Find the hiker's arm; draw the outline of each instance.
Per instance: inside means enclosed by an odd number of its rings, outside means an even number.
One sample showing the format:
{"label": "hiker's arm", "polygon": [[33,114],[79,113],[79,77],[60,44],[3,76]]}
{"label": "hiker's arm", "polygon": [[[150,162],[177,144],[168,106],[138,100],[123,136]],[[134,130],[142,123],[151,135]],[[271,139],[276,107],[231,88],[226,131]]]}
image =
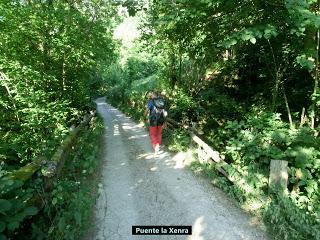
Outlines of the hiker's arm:
{"label": "hiker's arm", "polygon": [[144,115],[145,120],[147,120],[147,118],[149,111],[149,107],[148,104],[145,110]]}
{"label": "hiker's arm", "polygon": [[167,129],[167,123],[165,121],[162,126],[163,129]]}
{"label": "hiker's arm", "polygon": [[151,105],[150,100],[147,104],[146,109],[144,113],[144,116],[146,119],[150,111]]}

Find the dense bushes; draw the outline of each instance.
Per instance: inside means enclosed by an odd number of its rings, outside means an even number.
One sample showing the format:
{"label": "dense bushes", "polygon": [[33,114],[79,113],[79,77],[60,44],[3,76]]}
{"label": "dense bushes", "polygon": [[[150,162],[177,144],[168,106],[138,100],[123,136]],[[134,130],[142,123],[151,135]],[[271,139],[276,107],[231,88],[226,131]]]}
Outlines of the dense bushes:
{"label": "dense bushes", "polygon": [[[46,238],[56,239],[61,237],[66,225],[61,225],[61,234],[55,229],[47,230],[51,226],[55,228],[64,213],[68,223],[72,217],[66,212],[57,214],[57,209],[51,201],[54,196],[47,196],[41,174],[36,174],[31,179],[23,178],[23,182],[7,177],[15,170],[24,166],[45,159],[51,159],[52,155],[70,130],[81,121],[81,117],[94,108],[91,101],[101,84],[101,73],[102,65],[108,65],[115,57],[115,46],[111,31],[112,27],[111,17],[115,12],[115,6],[106,1],[99,3],[92,1],[83,2],[79,1],[17,1],[5,0],[0,2],[0,107],[1,111],[0,120],[0,180],[1,184],[0,201],[0,239],[5,239],[5,235],[12,239],[27,239]],[[66,173],[63,177],[70,179],[62,182],[59,191],[67,196],[63,201],[63,208],[59,209],[64,211],[68,201],[72,202],[74,209],[83,206],[80,201],[84,199],[78,185],[69,181],[75,174],[71,176]],[[35,235],[31,236],[31,222],[37,219],[44,219],[42,223],[32,228]],[[35,207],[46,205],[45,210],[40,211]],[[75,196],[69,195],[65,191],[74,190]],[[86,160],[93,166],[93,160]],[[82,221],[76,216],[78,224]],[[58,191],[54,191],[53,195],[58,195]],[[79,170],[84,166],[76,166]],[[29,218],[37,213],[35,218]],[[79,202],[74,201],[79,197]],[[71,234],[75,233],[69,229]]]}
{"label": "dense bushes", "polygon": [[94,118],[91,126],[78,140],[76,146],[68,158],[61,174],[58,180],[54,182],[51,190],[46,192],[49,179],[45,179],[39,172],[38,177],[25,182],[6,178],[2,176],[1,181],[1,194],[0,205],[1,209],[0,230],[0,239],[6,239],[6,237],[13,239],[73,239],[77,238],[86,232],[92,213],[96,198],[99,172],[96,171],[99,163],[99,144],[103,131],[103,123],[101,119]]}
{"label": "dense bushes", "polygon": [[[1,211],[0,226],[0,239],[3,240],[8,239],[5,237],[10,237],[17,240],[19,236],[18,231],[22,229],[25,226],[24,221],[28,218],[30,222],[30,217],[38,213],[38,208],[31,205],[30,206],[30,202],[33,198],[36,192],[31,183],[27,182],[25,187],[22,181],[15,180],[9,179],[4,179],[2,175],[0,188],[1,192],[0,207]],[[27,225],[30,226],[30,224]]]}
{"label": "dense bushes", "polygon": [[[203,172],[212,179],[212,182],[227,191],[245,205],[249,205],[258,198],[267,199],[257,207],[272,231],[276,239],[306,239],[311,238],[316,239],[320,236],[318,227],[320,207],[319,202],[320,198],[319,191],[319,161],[320,153],[319,149],[320,143],[317,137],[317,131],[308,127],[292,128],[281,118],[281,114],[271,112],[262,105],[246,108],[243,104],[239,104],[227,95],[210,89],[201,92],[196,96],[188,95],[181,90],[166,90],[167,94],[166,98],[169,104],[169,116],[180,122],[187,124],[198,123],[198,128],[204,133],[203,137],[211,146],[220,151],[225,159],[232,167],[230,174],[235,170],[239,172],[250,189],[245,189],[238,185],[233,185],[208,166],[193,164],[192,169]],[[141,79],[133,82],[131,86],[141,86],[138,88],[124,89],[122,104],[114,100],[111,95],[107,95],[112,102],[137,119],[142,119],[142,115],[147,99],[145,93],[153,89],[154,83],[147,81],[151,79]],[[287,160],[289,164],[289,177],[288,194],[284,196],[273,195],[271,201],[267,201],[268,189],[269,163],[271,159]],[[165,141],[171,150],[186,150],[190,142],[188,135],[178,129],[174,130],[170,129],[164,132]],[[290,226],[295,226],[293,231],[285,231]]]}
{"label": "dense bushes", "polygon": [[[78,139],[76,147],[69,157],[63,170],[62,177],[54,184],[52,192],[43,192],[40,185],[37,190],[39,197],[45,201],[45,205],[37,219],[33,219],[32,226],[32,238],[41,239],[70,239],[68,240],[76,239],[85,234],[90,226],[94,206],[97,193],[97,188],[99,177],[99,171],[97,171],[100,162],[99,159],[100,148],[104,129],[103,122],[101,118],[95,118],[92,123],[91,127]],[[46,222],[50,222],[49,226]]]}
{"label": "dense bushes", "polygon": [[319,218],[319,211],[315,214],[310,214],[310,210],[306,212],[305,208],[296,207],[299,206],[299,200],[294,196],[283,196],[279,195],[277,196],[273,196],[272,202],[268,204],[264,213],[264,218],[267,223],[269,223],[268,226],[274,234],[274,239],[320,239]]}
{"label": "dense bushes", "polygon": [[[138,49],[133,50],[134,59],[123,63],[119,71],[107,72],[105,77],[108,88],[107,95],[110,102],[140,120],[146,100],[145,94],[151,90],[161,90],[167,99],[169,110],[169,116],[182,123],[191,125],[196,121],[199,131],[204,133],[202,138],[220,152],[231,166],[230,171],[238,171],[249,189],[244,189],[238,184],[231,184],[211,167],[206,166],[201,170],[214,179],[213,183],[228,191],[244,204],[260,196],[269,198],[268,187],[269,164],[271,159],[287,160],[289,164],[289,177],[288,194],[284,196],[272,196],[270,201],[265,201],[259,206],[277,239],[319,238],[319,176],[319,111],[319,51],[319,18],[318,14],[319,4],[315,1],[241,1],[179,1],[149,1],[141,16],[141,36]],[[183,131],[165,133],[172,144],[180,151],[189,144],[188,137]],[[157,67],[147,72],[141,67],[147,62]],[[136,61],[141,55],[148,56],[150,60]],[[135,9],[135,2],[129,2],[130,9]],[[136,10],[141,9],[138,3]]]}
{"label": "dense bushes", "polygon": [[[271,159],[287,160],[289,169],[289,182],[288,189],[290,193],[286,196],[287,200],[277,201],[277,196],[270,204],[266,213],[269,217],[273,214],[278,215],[272,217],[271,223],[283,221],[286,224],[296,224],[296,217],[300,216],[299,224],[295,227],[295,231],[302,233],[314,234],[311,222],[315,225],[319,220],[320,207],[318,203],[320,199],[319,188],[319,158],[320,154],[319,149],[319,142],[318,138],[314,136],[315,131],[307,127],[296,129],[290,129],[287,124],[281,121],[279,114],[273,114],[266,112],[255,112],[247,115],[245,119],[240,121],[235,120],[227,122],[225,126],[212,135],[212,142],[218,142],[217,148],[224,154],[227,161],[236,169],[243,174],[251,186],[261,188],[254,190],[262,194],[267,194],[267,178],[269,173],[268,169]],[[288,239],[294,238],[299,239],[295,234],[286,232]],[[288,204],[284,214],[276,211],[284,212],[282,204]],[[248,193],[244,191],[243,195],[250,197]],[[291,218],[284,216],[293,214]],[[310,224],[310,228],[306,227]]]}

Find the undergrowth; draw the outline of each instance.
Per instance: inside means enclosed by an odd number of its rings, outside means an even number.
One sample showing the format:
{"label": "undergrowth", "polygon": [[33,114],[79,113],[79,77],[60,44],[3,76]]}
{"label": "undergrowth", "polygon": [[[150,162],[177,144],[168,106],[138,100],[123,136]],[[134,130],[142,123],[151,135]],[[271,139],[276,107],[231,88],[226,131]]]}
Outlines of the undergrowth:
{"label": "undergrowth", "polygon": [[[257,95],[257,100],[253,105],[249,102],[237,102],[237,98],[232,97],[226,88],[214,84],[205,87],[200,86],[194,91],[187,91],[184,87],[166,85],[167,79],[160,71],[156,74],[145,75],[141,78],[127,79],[126,68],[122,73],[116,72],[121,75],[118,82],[107,81],[108,88],[107,97],[109,102],[138,121],[142,121],[147,101],[147,93],[156,90],[161,90],[167,104],[169,116],[184,126],[195,127],[204,134],[200,136],[204,141],[218,151],[228,165],[224,167],[229,176],[238,178],[232,183],[211,166],[195,163],[191,166],[192,170],[202,172],[205,176],[209,177],[211,182],[231,195],[246,209],[256,213],[264,219],[267,226],[276,239],[320,239],[320,193],[319,189],[320,169],[320,142],[318,136],[320,129],[312,129],[308,126],[290,127],[280,112],[272,112],[268,106],[268,102],[264,101]],[[283,196],[270,196],[268,185],[270,160],[284,160],[288,162],[288,194]],[[164,142],[168,149],[175,152],[189,150],[191,141],[189,133],[181,128],[174,127],[163,132]],[[284,230],[289,228],[294,225],[294,230]],[[296,126],[301,124],[295,121]]]}
{"label": "undergrowth", "polygon": [[40,187],[38,191],[41,197],[45,202],[45,206],[42,210],[40,215],[32,222],[32,234],[31,239],[35,239],[39,240],[44,239],[55,240],[59,239],[70,240],[78,239],[87,232],[91,225],[93,215],[93,208],[96,202],[99,176],[99,147],[104,129],[102,119],[99,117],[93,120],[90,128],[84,132],[78,141],[74,150],[71,154],[66,162],[62,175],[54,184],[51,192],[44,193]]}
{"label": "undergrowth", "polygon": [[[320,239],[319,174],[320,167],[319,162],[319,141],[315,136],[315,131],[305,127],[297,129],[290,129],[287,123],[282,120],[280,114],[274,114],[265,109],[253,107],[246,112],[242,110],[238,110],[234,102],[228,103],[228,99],[223,98],[224,104],[216,106],[212,105],[209,112],[202,110],[209,108],[204,103],[198,104],[196,99],[182,95],[178,92],[166,98],[170,105],[169,116],[180,122],[187,124],[197,121],[201,130],[206,134],[202,137],[207,143],[220,152],[222,156],[229,165],[227,171],[231,176],[236,170],[242,178],[240,183],[232,184],[211,165],[197,163],[193,163],[190,168],[194,171],[200,172],[210,179],[212,183],[222,189],[237,200],[245,209],[255,213],[263,219],[274,239]],[[269,163],[271,159],[287,160],[289,168],[288,194],[283,196],[270,196],[268,190]],[[187,132],[179,128],[169,128],[163,132],[164,143],[171,152],[186,151],[190,146],[191,139]],[[115,104],[124,112],[137,120],[143,119],[143,108],[147,100],[145,96],[147,88],[139,92],[134,92],[130,95],[126,96],[127,100],[123,100],[121,104]],[[216,114],[212,115],[222,107],[228,108],[233,104],[234,114],[230,114],[229,119],[223,119]],[[137,109],[127,105],[127,103],[134,103]],[[286,231],[293,227],[293,231]]]}

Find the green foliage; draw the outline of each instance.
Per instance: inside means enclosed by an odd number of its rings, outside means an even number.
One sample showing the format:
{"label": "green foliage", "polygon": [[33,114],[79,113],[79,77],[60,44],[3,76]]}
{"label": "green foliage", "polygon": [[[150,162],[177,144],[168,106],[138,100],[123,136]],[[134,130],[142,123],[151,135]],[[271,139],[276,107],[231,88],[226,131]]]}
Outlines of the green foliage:
{"label": "green foliage", "polygon": [[191,140],[189,136],[189,133],[185,131],[176,129],[175,130],[169,129],[167,129],[163,131],[164,144],[169,147],[168,148],[169,150],[174,152],[187,151],[188,147],[189,148]]}
{"label": "green foliage", "polygon": [[196,117],[202,109],[198,108],[196,101],[191,97],[187,95],[184,91],[178,90],[172,92],[172,96],[170,98],[170,109],[172,118],[176,119],[180,122],[187,122],[191,120],[192,116],[193,116],[195,120]]}
{"label": "green foliage", "polygon": [[234,162],[243,165],[248,165],[257,162],[268,165],[270,159],[283,159],[281,146],[286,146],[284,143],[287,131],[287,125],[282,122],[279,115],[261,111],[258,112],[254,111],[253,113],[247,116],[246,120],[237,121],[237,120],[226,122],[224,128],[218,129],[217,135],[213,135],[212,139],[219,139],[220,146],[226,150],[222,152]]}
{"label": "green foliage", "polygon": [[126,76],[129,82],[129,84],[136,80],[143,79],[149,76],[154,74],[157,69],[157,65],[151,60],[152,61],[147,61],[143,59],[140,59],[136,57],[128,58],[124,70],[127,76]]}
{"label": "green foliage", "polygon": [[[97,189],[99,177],[97,170],[99,163],[99,144],[104,130],[102,118],[99,118],[94,120],[91,128],[81,136],[77,144],[76,151],[73,151],[64,168],[62,176],[58,181],[54,183],[52,192],[40,196],[47,202],[43,210],[43,214],[38,219],[33,221],[32,228],[32,234],[33,238],[42,239],[74,239],[78,238],[85,233],[91,220],[93,208],[97,194]],[[45,224],[48,220],[52,223],[49,225]]]}
{"label": "green foliage", "polygon": [[[203,121],[207,122],[206,127],[210,129],[217,127],[216,124],[212,123],[213,119],[216,122],[220,120],[232,119],[236,119],[243,116],[243,106],[227,95],[219,91],[218,88],[207,88],[207,89],[200,91],[197,98],[200,103],[201,107],[197,108],[202,110],[200,113],[202,116]],[[203,119],[206,114],[209,117]]]}
{"label": "green foliage", "polygon": [[[92,213],[93,206],[95,201],[98,176],[95,175],[98,164],[98,149],[102,134],[104,129],[102,119],[93,119],[93,125],[78,141],[76,150],[71,155],[65,165],[63,171],[61,178],[55,183],[51,192],[45,192],[46,183],[40,178],[24,182],[5,177],[0,178],[0,233],[2,238],[15,236],[21,239],[75,239],[85,232]],[[44,208],[39,212],[37,206],[41,208],[44,204]],[[32,225],[32,230],[29,226]]]}
{"label": "green foliage", "polygon": [[[52,201],[43,202],[39,200],[39,194],[46,195],[43,180],[38,174],[24,183],[8,179],[5,175],[40,158],[50,159],[53,153],[69,131],[70,127],[78,125],[81,116],[92,109],[91,97],[97,94],[101,83],[102,70],[116,58],[115,45],[112,35],[113,16],[116,12],[115,5],[108,1],[99,2],[93,1],[79,2],[57,1],[17,1],[5,0],[0,2],[0,106],[1,110],[0,121],[0,177],[1,187],[0,198],[2,202],[0,214],[0,220],[1,240],[6,236],[12,239],[31,239],[31,223],[38,219],[42,219],[48,212],[41,210],[36,217],[31,217],[37,213],[35,207],[45,205]],[[34,223],[33,228],[39,235],[35,234],[34,239],[41,235],[46,239],[48,231],[42,233],[48,223],[53,224],[51,215],[37,227]],[[85,193],[80,193],[72,197],[82,199]],[[74,209],[83,206],[79,201],[73,205]],[[76,189],[75,184],[71,186],[67,184],[65,188]],[[92,173],[91,163],[86,169]],[[49,196],[42,196],[45,201]],[[77,215],[78,223],[84,224],[80,221]]]}
{"label": "green foliage", "polygon": [[319,223],[319,218],[315,218],[306,213],[301,209],[297,207],[289,196],[284,195],[282,196],[274,196],[273,200],[267,207],[264,213],[264,217],[266,221],[270,223],[268,226],[274,234],[274,239],[319,239],[320,235]]}
{"label": "green foliage", "polygon": [[[190,167],[195,173],[200,173],[209,178],[213,184],[223,189],[245,206],[250,206],[250,202],[256,201],[255,199],[263,197],[268,194],[268,168],[270,159],[281,159],[288,160],[290,169],[289,173],[290,179],[289,189],[291,192],[285,195],[272,195],[271,201],[261,202],[259,209],[274,239],[319,239],[320,234],[319,229],[319,191],[318,187],[319,171],[319,147],[315,148],[319,143],[315,138],[309,128],[302,128],[298,130],[289,130],[277,115],[265,113],[248,115],[246,121],[229,121],[224,128],[219,130],[220,135],[216,135],[215,141],[217,142],[218,136],[222,137],[219,141],[221,144],[220,149],[224,149],[225,160],[229,162],[233,170],[235,169],[241,173],[242,181],[249,185],[250,189],[243,189],[236,183],[232,184],[218,173],[215,169],[214,165],[202,164],[195,162]],[[294,184],[299,187],[298,191],[292,189]],[[232,171],[227,171],[232,177]],[[297,174],[301,176],[297,179]]]}
{"label": "green foliage", "polygon": [[[124,65],[108,69],[105,76],[109,101],[134,117],[141,120],[146,101],[145,93],[154,89],[159,89],[166,95],[169,105],[169,116],[182,123],[191,127],[195,122],[205,141],[221,152],[230,166],[226,171],[231,175],[236,172],[242,175],[244,184],[231,184],[218,174],[212,166],[194,166],[195,171],[202,171],[213,179],[213,183],[227,191],[244,204],[258,197],[267,195],[270,159],[288,160],[289,164],[289,199],[283,200],[273,198],[269,206],[263,205],[261,209],[266,209],[266,221],[273,224],[271,229],[277,233],[277,238],[293,239],[306,238],[318,238],[318,231],[312,232],[319,218],[319,166],[318,115],[319,96],[318,91],[318,41],[319,21],[317,1],[211,1],[207,0],[195,1],[176,0],[178,1],[150,1],[142,15],[143,31],[139,47],[133,51]],[[174,150],[185,150],[190,141],[185,131],[165,131],[167,144]],[[299,127],[302,108],[307,109],[306,116]],[[293,126],[289,126],[285,119],[291,114],[293,119]],[[135,1],[127,1],[128,6],[135,6]],[[292,233],[285,232],[294,225]],[[150,70],[145,66],[157,66]],[[142,57],[145,53],[149,61]],[[315,120],[315,130],[311,122]],[[297,219],[301,213],[301,220]]]}
{"label": "green foliage", "polygon": [[[1,160],[10,165],[18,165],[22,162],[27,162],[44,151],[50,154],[56,144],[60,142],[65,133],[67,128],[76,122],[90,100],[90,95],[94,90],[87,87],[91,77],[101,74],[100,63],[107,64],[114,59],[114,46],[110,32],[110,22],[107,16],[113,12],[113,7],[106,5],[98,5],[90,0],[88,4],[76,3],[69,3],[62,1],[51,1],[40,3],[36,1],[30,1],[26,3],[18,2],[14,4],[10,1],[1,1],[0,9],[2,9],[0,57],[0,105],[6,112],[0,116],[0,138],[3,143],[0,147]],[[96,16],[92,19],[91,11],[95,11]]]}
{"label": "green foliage", "polygon": [[137,57],[128,58],[124,66],[117,64],[112,65],[104,72],[104,80],[107,87],[106,94],[109,101],[116,106],[123,108],[125,112],[137,119],[143,120],[143,114],[145,110],[148,92],[160,89],[160,85],[157,78],[158,78],[155,74],[159,68],[153,59],[147,61],[138,55]]}
{"label": "green foliage", "polygon": [[[250,112],[241,120],[227,121],[224,126],[219,128],[211,134],[208,140],[212,141],[212,145],[221,152],[225,159],[230,165],[230,169],[226,170],[231,177],[236,169],[241,175],[243,180],[249,187],[244,189],[236,183],[232,185],[221,178],[213,167],[203,165],[195,164],[191,166],[192,170],[201,172],[212,179],[213,183],[230,193],[242,203],[247,204],[254,199],[268,194],[268,187],[269,165],[271,159],[287,160],[289,163],[289,183],[288,187],[291,192],[287,197],[283,198],[279,196],[275,196],[270,203],[265,202],[260,209],[264,215],[266,223],[275,234],[276,239],[284,238],[287,239],[317,239],[320,235],[318,230],[320,208],[319,203],[320,198],[319,191],[319,158],[320,154],[319,149],[320,143],[315,136],[315,131],[309,128],[305,127],[297,129],[290,129],[287,124],[282,121],[279,114],[274,114],[258,109],[254,109]],[[287,230],[292,228],[292,232]]]}
{"label": "green foliage", "polygon": [[247,197],[249,197],[244,194],[244,191],[243,191],[236,186],[231,184],[227,179],[219,174],[216,170],[214,165],[206,163],[201,163],[197,161],[193,161],[189,167],[189,169],[196,173],[196,174],[200,174],[205,177],[209,179],[213,185],[220,188],[241,203],[245,202]]}
{"label": "green foliage", "polygon": [[6,236],[14,235],[16,231],[20,228],[25,220],[38,213],[38,209],[34,206],[30,206],[28,203],[33,197],[35,193],[34,189],[26,187],[23,187],[23,182],[17,180],[13,180],[6,178],[2,178],[0,182],[1,182],[0,193],[0,235],[3,239]]}
{"label": "green foliage", "polygon": [[[33,158],[42,154],[45,149],[49,155],[51,153],[55,145],[60,142],[62,138],[67,132],[66,123],[72,123],[78,118],[79,112],[75,109],[70,107],[70,103],[66,100],[58,100],[55,102],[51,102],[52,93],[47,93],[42,90],[36,90],[24,84],[17,83],[16,87],[14,81],[10,81],[5,85],[9,88],[16,89],[10,93],[17,95],[13,100],[7,99],[5,103],[8,110],[0,119],[2,126],[0,130],[0,135],[1,141],[5,143],[0,147],[1,155],[0,159],[8,164],[17,164],[18,159],[24,163],[28,162]],[[13,117],[14,122],[8,120]],[[26,87],[29,91],[25,91]],[[14,106],[12,109],[12,101]]]}

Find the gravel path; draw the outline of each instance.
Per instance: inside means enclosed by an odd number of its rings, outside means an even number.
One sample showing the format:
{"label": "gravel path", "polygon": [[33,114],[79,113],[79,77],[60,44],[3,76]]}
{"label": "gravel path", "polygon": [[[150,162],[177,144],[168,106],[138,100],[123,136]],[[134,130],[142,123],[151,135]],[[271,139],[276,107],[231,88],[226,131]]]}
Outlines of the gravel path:
{"label": "gravel path", "polygon": [[[230,239],[234,240],[247,239],[267,239],[266,234],[256,226],[253,220],[233,203],[221,190],[215,188],[204,180],[194,176],[192,172],[183,169],[179,160],[179,155],[173,157],[168,153],[163,153],[155,157],[152,152],[148,134],[141,125],[136,124],[116,109],[105,103],[104,98],[97,99],[98,110],[103,117],[106,128],[105,153],[104,165],[102,171],[102,185],[99,190],[100,194],[96,207],[96,227],[95,236],[91,239],[102,240],[160,239],[209,240]],[[193,235],[189,236],[173,235],[141,236],[131,235],[132,225],[175,225],[192,226]]]}

